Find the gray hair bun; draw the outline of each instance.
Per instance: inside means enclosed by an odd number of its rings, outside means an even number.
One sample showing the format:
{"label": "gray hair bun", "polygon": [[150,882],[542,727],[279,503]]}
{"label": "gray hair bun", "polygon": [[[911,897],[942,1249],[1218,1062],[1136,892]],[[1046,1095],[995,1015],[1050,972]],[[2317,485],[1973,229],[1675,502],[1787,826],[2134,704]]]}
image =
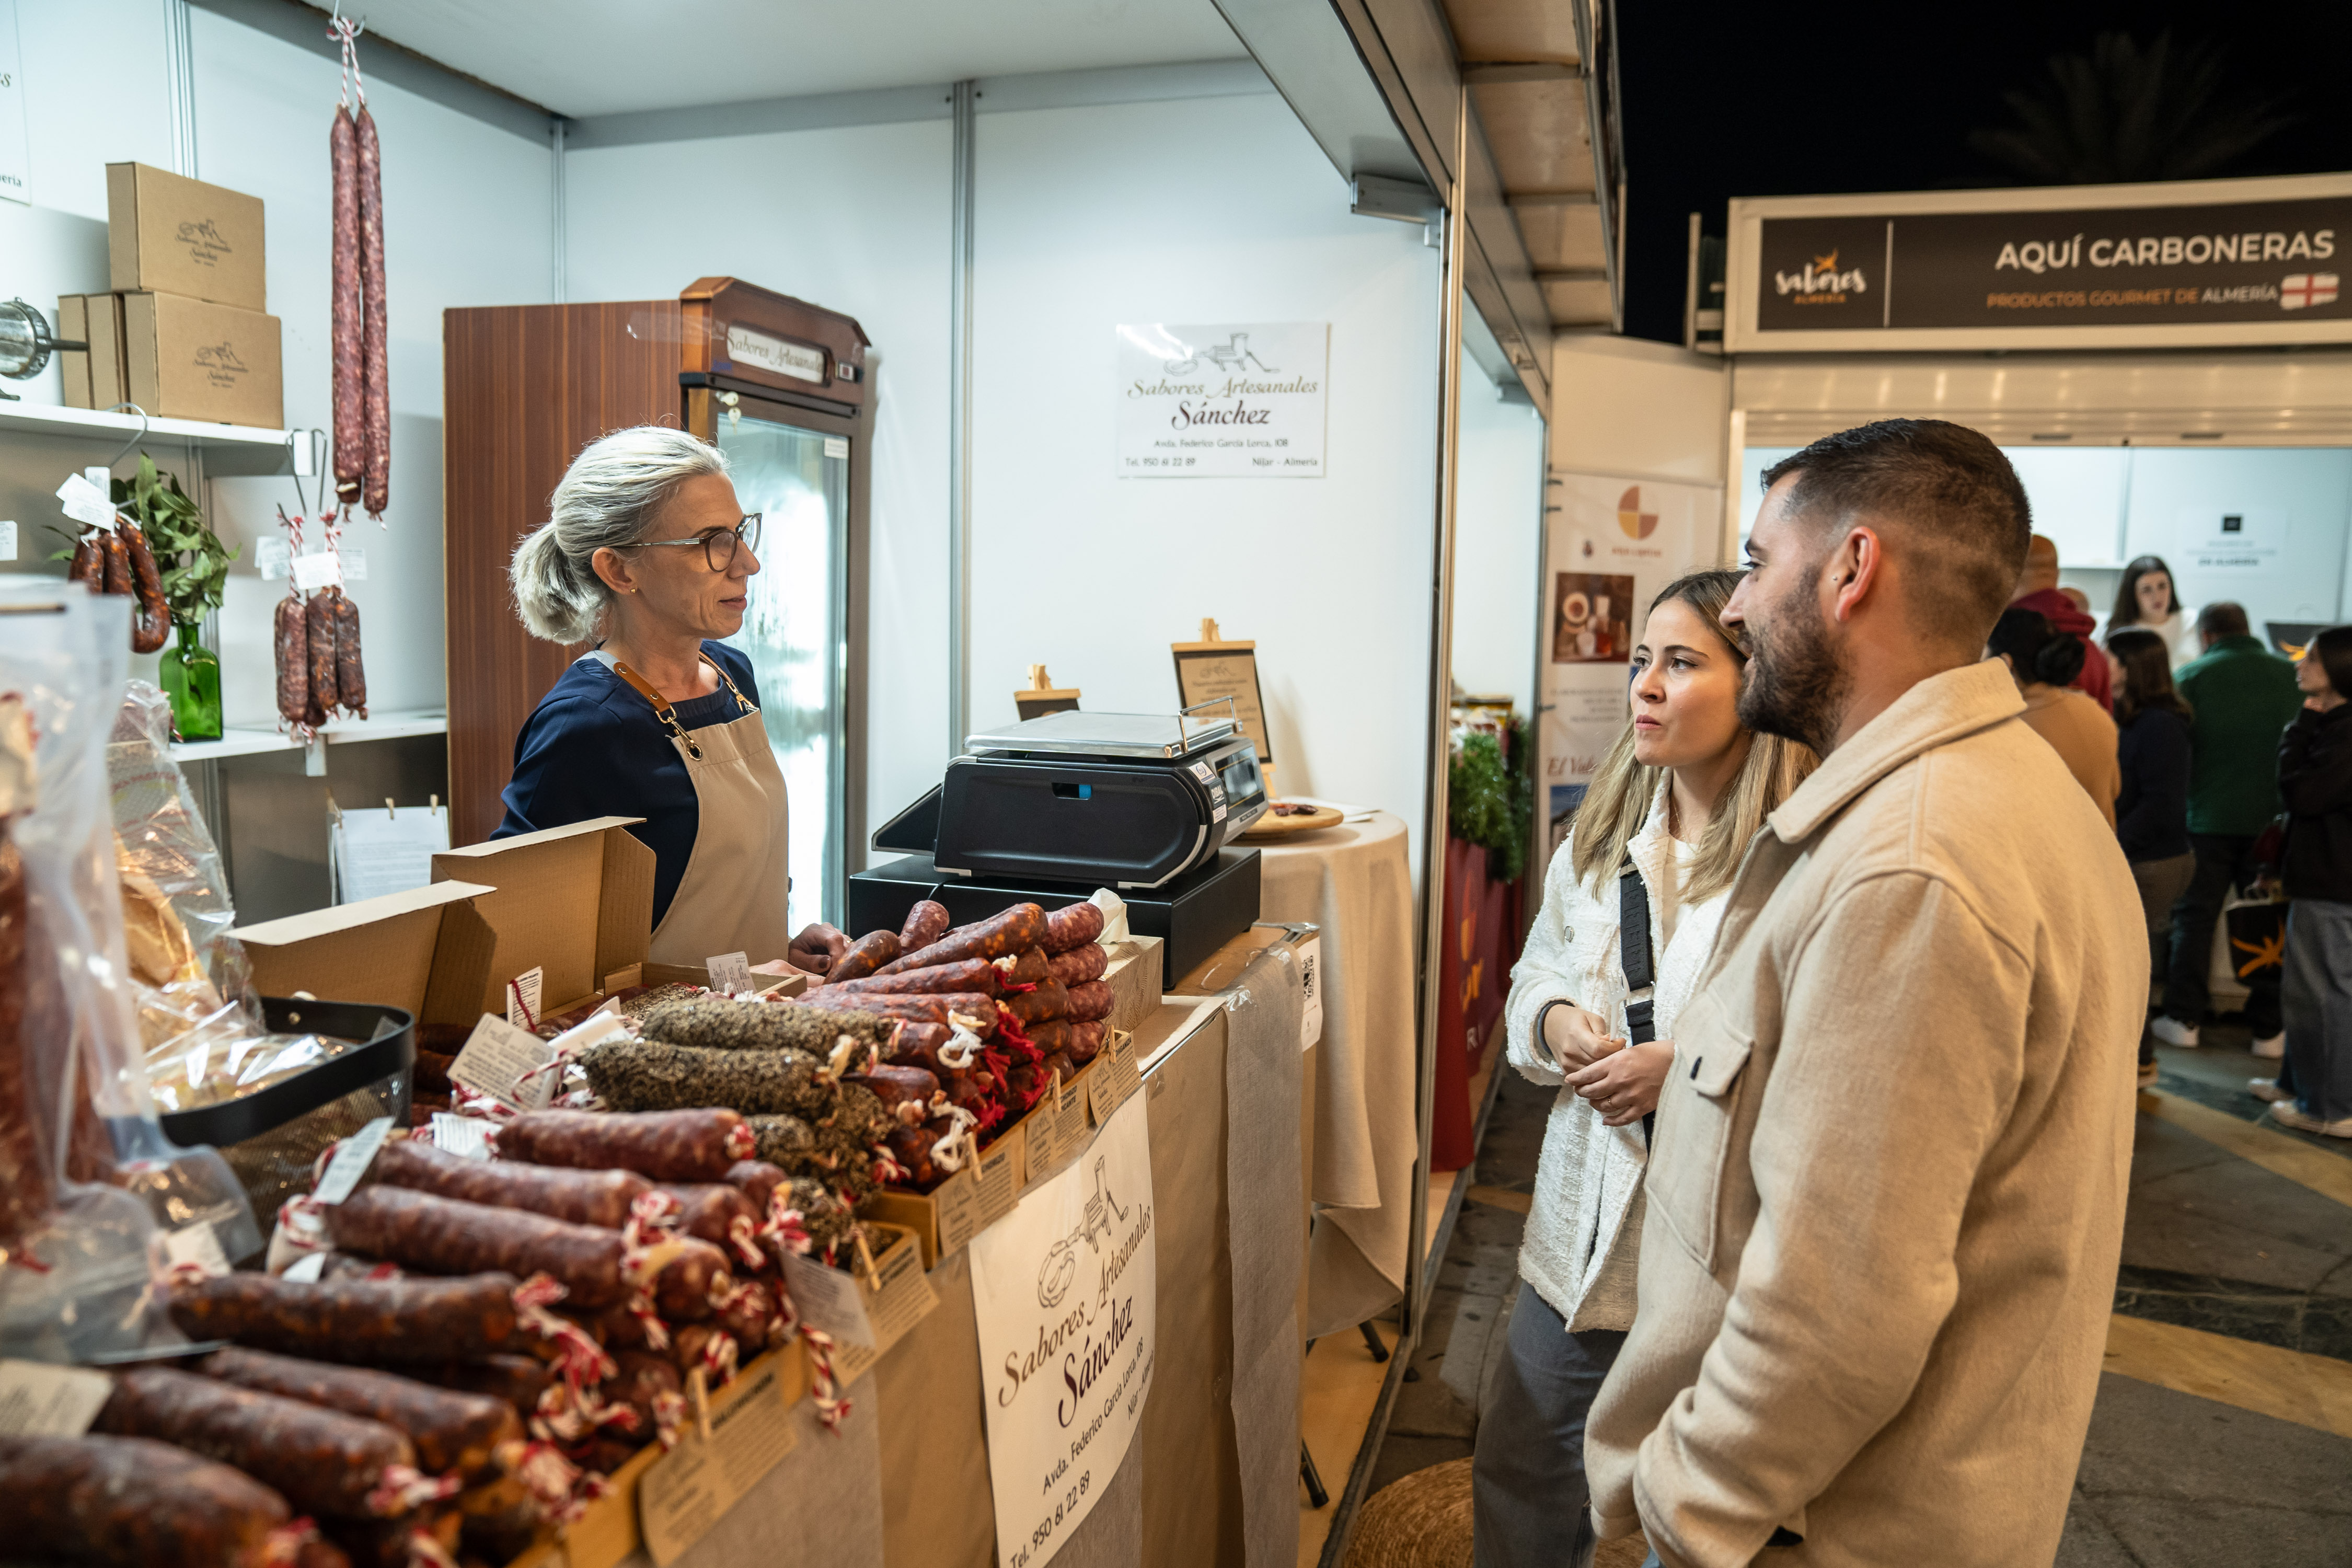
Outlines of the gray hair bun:
{"label": "gray hair bun", "polygon": [[551,519],[524,538],[510,559],[509,577],[520,615],[533,636],[561,644],[577,644],[595,637],[614,595],[592,567],[598,549],[623,547],[642,539],[679,487],[695,478],[727,474],[727,459],[717,447],[677,428],[643,426],[610,433],[587,446],[575,458],[550,498]]}

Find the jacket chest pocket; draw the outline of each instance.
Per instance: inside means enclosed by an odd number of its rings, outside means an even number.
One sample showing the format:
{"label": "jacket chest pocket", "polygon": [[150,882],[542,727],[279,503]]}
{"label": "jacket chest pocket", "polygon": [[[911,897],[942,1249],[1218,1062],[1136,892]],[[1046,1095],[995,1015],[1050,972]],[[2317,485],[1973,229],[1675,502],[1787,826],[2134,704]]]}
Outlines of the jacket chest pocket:
{"label": "jacket chest pocket", "polygon": [[1696,1260],[1711,1273],[1715,1268],[1720,1231],[1719,1214],[1727,1162],[1733,1142],[1743,1083],[1754,1047],[1753,1034],[1737,1026],[1719,1005],[1701,997],[1676,1022],[1676,1061],[1657,1115],[1657,1143],[1644,1176],[1648,1204]]}

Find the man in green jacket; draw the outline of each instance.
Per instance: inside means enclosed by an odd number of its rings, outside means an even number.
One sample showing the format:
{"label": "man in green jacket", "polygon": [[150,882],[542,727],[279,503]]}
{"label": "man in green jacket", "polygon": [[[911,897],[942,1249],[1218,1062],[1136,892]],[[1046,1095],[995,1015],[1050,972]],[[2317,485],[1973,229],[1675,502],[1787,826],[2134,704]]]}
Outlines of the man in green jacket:
{"label": "man in green jacket", "polygon": [[[2151,1026],[2158,1041],[2190,1048],[2200,1044],[2200,1022],[2207,1010],[2213,931],[2230,888],[2250,882],[2252,845],[2280,810],[2275,763],[2281,736],[2302,705],[2294,667],[2250,634],[2246,611],[2237,603],[2223,601],[2205,605],[2197,623],[2205,653],[2178,672],[2177,686],[2194,711],[2188,826],[2196,864],[2190,886],[2174,906],[2163,1015]],[[2258,1056],[2277,1058],[2284,1046],[2278,964],[2270,963],[2250,973],[2245,1015]]]}

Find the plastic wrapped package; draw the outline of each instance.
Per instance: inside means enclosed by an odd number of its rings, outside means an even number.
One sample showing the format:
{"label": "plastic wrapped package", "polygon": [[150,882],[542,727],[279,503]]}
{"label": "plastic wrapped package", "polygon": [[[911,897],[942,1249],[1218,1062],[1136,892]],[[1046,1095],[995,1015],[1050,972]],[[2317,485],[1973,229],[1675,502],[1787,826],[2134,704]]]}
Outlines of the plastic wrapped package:
{"label": "plastic wrapped package", "polygon": [[[123,900],[126,952],[141,1013],[142,1036],[152,1047],[178,1033],[199,1026],[251,992],[249,966],[232,931],[236,919],[224,864],[169,747],[173,721],[167,697],[148,682],[132,680],[114,718],[105,754]],[[257,1026],[258,1010],[247,1001],[243,1009]]]}
{"label": "plastic wrapped package", "polygon": [[50,579],[0,584],[0,1356],[54,1361],[87,1360],[176,1340],[151,1283],[174,1255],[237,1257],[259,1248],[259,1233],[233,1173],[213,1150],[175,1148],[156,1125],[127,987],[120,886],[102,766],[127,666],[129,600],[83,595]]}

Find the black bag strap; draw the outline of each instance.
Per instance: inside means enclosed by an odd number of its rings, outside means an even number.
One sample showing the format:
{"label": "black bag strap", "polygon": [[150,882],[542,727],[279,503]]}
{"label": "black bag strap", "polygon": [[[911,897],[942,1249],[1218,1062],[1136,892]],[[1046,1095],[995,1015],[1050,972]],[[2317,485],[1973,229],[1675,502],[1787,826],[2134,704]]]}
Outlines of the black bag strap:
{"label": "black bag strap", "polygon": [[1654,971],[1651,940],[1651,912],[1647,889],[1637,868],[1629,864],[1620,876],[1620,935],[1621,963],[1629,994],[1626,1005],[1629,1044],[1647,1043],[1654,1039]]}

